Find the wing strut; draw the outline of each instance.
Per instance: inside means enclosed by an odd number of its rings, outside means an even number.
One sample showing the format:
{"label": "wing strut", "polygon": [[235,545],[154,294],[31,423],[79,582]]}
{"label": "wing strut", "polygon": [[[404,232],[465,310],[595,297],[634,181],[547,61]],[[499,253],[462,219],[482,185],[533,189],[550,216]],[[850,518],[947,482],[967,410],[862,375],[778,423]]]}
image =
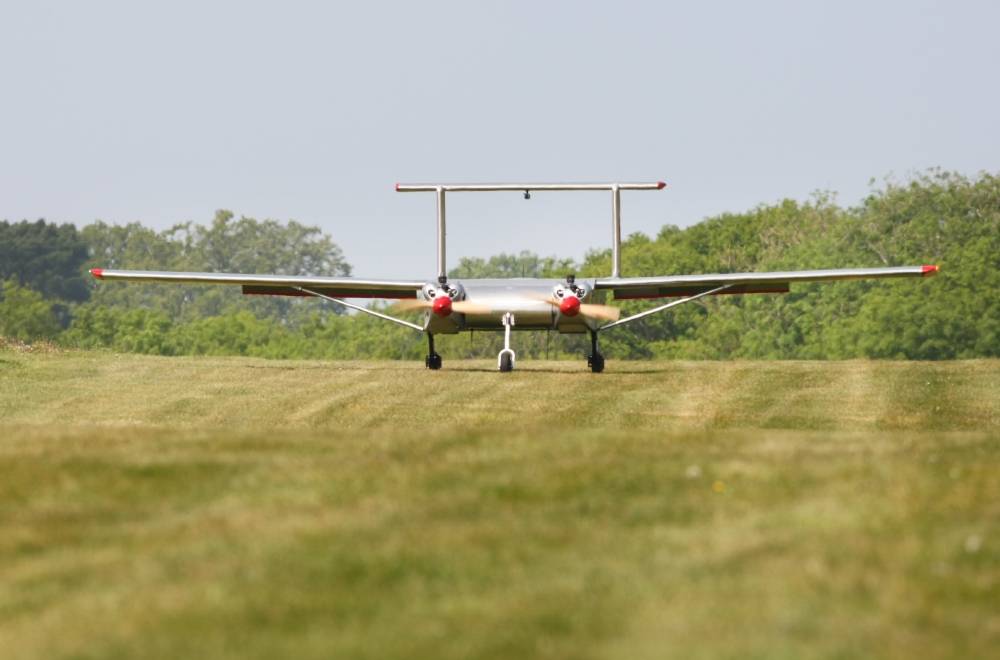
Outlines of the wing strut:
{"label": "wing strut", "polygon": [[423,332],[424,328],[416,324],[375,311],[362,306],[347,302],[341,299],[336,298],[302,287],[295,286],[290,288],[292,288],[307,294],[318,297],[342,306],[349,308],[386,320]]}
{"label": "wing strut", "polygon": [[706,296],[718,293],[733,286],[732,284],[726,284],[707,291],[706,291],[647,310],[600,327],[596,330],[601,331],[633,321],[665,310]]}

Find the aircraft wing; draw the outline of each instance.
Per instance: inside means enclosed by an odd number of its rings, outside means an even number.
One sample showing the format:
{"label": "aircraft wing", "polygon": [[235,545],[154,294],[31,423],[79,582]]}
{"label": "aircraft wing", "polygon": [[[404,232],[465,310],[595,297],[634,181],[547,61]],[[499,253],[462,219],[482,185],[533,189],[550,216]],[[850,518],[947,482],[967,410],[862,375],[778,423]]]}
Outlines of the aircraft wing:
{"label": "aircraft wing", "polygon": [[652,277],[606,278],[597,279],[594,284],[596,290],[612,290],[615,299],[653,298],[696,295],[724,286],[728,287],[717,294],[787,293],[792,282],[835,281],[876,278],[922,277],[936,274],[938,266],[932,265],[894,267],[762,272],[659,276]]}
{"label": "aircraft wing", "polygon": [[416,298],[418,290],[426,283],[418,280],[397,280],[363,279],[347,277],[295,276],[281,275],[156,271],[115,270],[94,268],[89,272],[98,279],[112,281],[164,282],[171,283],[241,285],[243,294],[303,296],[319,294],[339,298],[388,298],[399,299]]}

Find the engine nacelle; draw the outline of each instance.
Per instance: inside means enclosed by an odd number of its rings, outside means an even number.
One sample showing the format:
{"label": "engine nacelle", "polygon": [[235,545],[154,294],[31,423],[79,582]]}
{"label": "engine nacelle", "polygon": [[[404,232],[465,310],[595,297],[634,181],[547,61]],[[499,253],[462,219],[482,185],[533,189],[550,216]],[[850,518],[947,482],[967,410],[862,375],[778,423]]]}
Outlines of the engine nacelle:
{"label": "engine nacelle", "polygon": [[579,313],[581,304],[591,293],[585,282],[577,284],[573,276],[567,278],[566,284],[559,284],[553,288],[553,296],[555,300],[559,301],[559,310],[562,315],[568,317],[576,317]]}
{"label": "engine nacelle", "polygon": [[451,315],[453,311],[452,302],[465,299],[465,291],[460,284],[446,283],[442,284],[427,283],[422,290],[423,298],[432,304],[431,309],[432,313],[441,318],[445,318]]}

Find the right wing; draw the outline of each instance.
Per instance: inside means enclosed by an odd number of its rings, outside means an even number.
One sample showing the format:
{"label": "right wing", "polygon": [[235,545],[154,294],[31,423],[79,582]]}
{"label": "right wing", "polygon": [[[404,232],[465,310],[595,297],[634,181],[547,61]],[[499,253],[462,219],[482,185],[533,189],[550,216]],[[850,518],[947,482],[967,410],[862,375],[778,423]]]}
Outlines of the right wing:
{"label": "right wing", "polygon": [[278,275],[158,271],[110,270],[95,268],[90,271],[96,279],[117,281],[183,283],[240,285],[244,294],[307,296],[319,293],[330,297],[407,299],[415,297],[426,282],[415,280],[377,280],[346,277],[298,276]]}
{"label": "right wing", "polygon": [[786,293],[793,282],[825,281],[837,281],[876,278],[921,277],[937,274],[937,265],[816,270],[804,271],[761,272],[618,278],[601,278],[594,281],[595,289],[612,290],[615,299],[653,298],[696,295],[723,286],[728,287],[718,293],[725,294],[771,293]]}

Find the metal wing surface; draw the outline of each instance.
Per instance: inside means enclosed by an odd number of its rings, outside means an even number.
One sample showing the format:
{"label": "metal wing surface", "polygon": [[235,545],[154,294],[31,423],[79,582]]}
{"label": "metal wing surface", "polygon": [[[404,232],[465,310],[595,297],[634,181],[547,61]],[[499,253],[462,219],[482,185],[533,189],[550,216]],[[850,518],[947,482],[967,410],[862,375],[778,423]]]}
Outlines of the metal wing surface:
{"label": "metal wing surface", "polygon": [[307,296],[319,293],[326,296],[341,298],[384,298],[401,299],[416,298],[418,290],[426,283],[419,280],[399,280],[363,279],[347,277],[297,276],[281,275],[158,271],[113,270],[96,268],[91,270],[91,274],[98,279],[110,281],[154,282],[204,284],[240,285],[244,294]]}
{"label": "metal wing surface", "polygon": [[717,294],[782,293],[788,292],[791,284],[795,282],[836,281],[877,278],[922,277],[936,274],[939,266],[933,265],[892,267],[736,273],[617,278],[600,278],[595,281],[595,289],[612,291],[615,299],[629,299],[689,296],[707,292],[720,287],[726,287]]}

